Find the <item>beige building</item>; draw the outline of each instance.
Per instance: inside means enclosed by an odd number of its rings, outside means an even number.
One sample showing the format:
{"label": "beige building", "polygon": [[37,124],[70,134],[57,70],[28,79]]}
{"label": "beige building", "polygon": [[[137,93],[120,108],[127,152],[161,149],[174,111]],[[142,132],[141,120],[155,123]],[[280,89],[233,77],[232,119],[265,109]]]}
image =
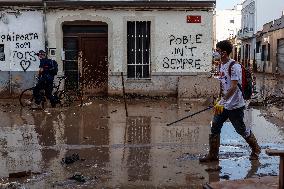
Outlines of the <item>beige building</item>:
{"label": "beige building", "polygon": [[258,71],[260,71],[268,73],[279,74],[284,75],[284,15],[280,18],[275,20],[264,25],[263,28],[262,32],[259,32],[256,37],[256,56],[258,57],[257,62],[258,67]]}
{"label": "beige building", "polygon": [[[237,36],[240,41],[241,39],[241,46],[238,51],[239,53],[240,60],[246,67],[249,66],[253,67],[255,71],[264,72],[267,66],[270,71],[267,72],[272,72],[272,68],[268,61],[264,61],[264,56],[268,56],[265,54],[261,55],[259,44],[259,34],[262,33],[262,29],[266,34],[267,29],[263,28],[263,25],[269,22],[277,19],[281,17],[281,13],[284,9],[284,5],[282,0],[266,1],[268,0],[245,0],[242,4],[242,19],[241,30],[239,31]],[[265,49],[263,52],[267,52],[269,50]],[[267,47],[263,46],[264,48],[269,48],[267,44]],[[277,68],[275,66],[274,70]]]}

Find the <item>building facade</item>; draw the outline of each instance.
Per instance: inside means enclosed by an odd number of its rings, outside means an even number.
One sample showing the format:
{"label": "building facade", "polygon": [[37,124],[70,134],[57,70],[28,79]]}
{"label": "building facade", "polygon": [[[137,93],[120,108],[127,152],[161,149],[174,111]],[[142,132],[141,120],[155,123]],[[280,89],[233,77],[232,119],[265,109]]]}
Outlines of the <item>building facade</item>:
{"label": "building facade", "polygon": [[253,56],[253,52],[254,46],[252,45],[256,42],[255,41],[253,36],[256,30],[255,17],[256,19],[256,2],[253,0],[247,0],[243,2],[241,14],[242,14],[241,21],[241,28],[238,33],[238,37],[241,41],[241,45],[239,46],[238,53],[239,61],[244,65],[247,67],[251,65],[254,62],[251,62]]}
{"label": "building facade", "polygon": [[257,66],[258,64],[257,70],[260,71],[268,73],[279,74],[284,75],[284,14],[282,17],[271,22],[267,23],[263,26],[263,30],[256,35],[256,56],[258,57],[257,62]]}
{"label": "building facade", "polygon": [[233,38],[237,35],[237,33],[241,28],[241,10],[242,6],[241,5],[237,5],[232,9],[220,10],[216,10],[216,38],[217,42],[220,41],[228,39]]}
{"label": "building facade", "polygon": [[[193,90],[208,94],[206,83],[208,86],[210,82],[206,76],[211,69],[211,54],[213,46],[213,13],[215,6],[215,1],[114,1],[34,1],[9,1],[2,3],[0,14],[0,68],[1,72],[0,85],[2,94],[17,94],[23,89],[32,86],[35,82],[35,76],[40,62],[35,54],[39,49],[46,49],[50,58],[55,59],[59,65],[59,73],[67,76],[65,87],[76,88],[83,83],[84,91],[91,95],[122,94],[122,74],[125,79],[125,92],[149,95],[177,95],[190,93],[190,96],[197,96],[201,94],[188,92]],[[189,83],[196,88],[192,89],[183,84]],[[205,83],[205,85],[199,85],[199,81]]]}
{"label": "building facade", "polygon": [[[263,25],[280,17],[282,12],[284,9],[284,4],[282,0],[276,0],[272,2],[267,1],[263,0],[245,0],[242,4],[242,21],[241,28],[239,31],[237,36],[240,41],[241,39],[241,46],[238,51],[240,60],[245,66],[249,66],[254,67],[255,71],[264,72],[272,72],[272,67],[269,68],[270,71],[264,71],[267,64],[263,62],[263,58],[260,51],[261,48],[258,47],[259,43],[257,45],[257,40],[259,41],[259,33],[262,33]],[[268,51],[265,48],[264,51]]]}

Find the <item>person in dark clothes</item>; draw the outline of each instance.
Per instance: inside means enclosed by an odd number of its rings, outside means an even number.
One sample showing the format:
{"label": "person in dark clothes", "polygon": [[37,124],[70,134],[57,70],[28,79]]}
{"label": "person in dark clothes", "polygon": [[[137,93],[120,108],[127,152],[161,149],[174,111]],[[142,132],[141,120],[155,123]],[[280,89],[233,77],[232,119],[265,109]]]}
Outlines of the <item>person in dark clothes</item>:
{"label": "person in dark clothes", "polygon": [[57,62],[51,59],[48,59],[44,50],[40,50],[36,55],[39,57],[40,61],[38,76],[38,82],[34,88],[33,93],[33,94],[35,98],[35,106],[39,107],[40,104],[42,100],[43,100],[41,94],[40,96],[40,91],[44,89],[45,93],[45,95],[50,102],[52,107],[55,107],[57,102],[57,99],[52,95],[53,87],[54,76],[57,74],[58,69]]}

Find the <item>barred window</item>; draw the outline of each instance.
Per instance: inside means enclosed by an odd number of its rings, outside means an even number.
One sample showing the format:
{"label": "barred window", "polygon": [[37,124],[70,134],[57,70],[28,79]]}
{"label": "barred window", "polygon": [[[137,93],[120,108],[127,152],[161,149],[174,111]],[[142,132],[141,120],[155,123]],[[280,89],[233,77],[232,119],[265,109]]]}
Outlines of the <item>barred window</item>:
{"label": "barred window", "polygon": [[145,79],[150,78],[150,25],[151,21],[128,21],[127,24],[127,78],[138,79]]}

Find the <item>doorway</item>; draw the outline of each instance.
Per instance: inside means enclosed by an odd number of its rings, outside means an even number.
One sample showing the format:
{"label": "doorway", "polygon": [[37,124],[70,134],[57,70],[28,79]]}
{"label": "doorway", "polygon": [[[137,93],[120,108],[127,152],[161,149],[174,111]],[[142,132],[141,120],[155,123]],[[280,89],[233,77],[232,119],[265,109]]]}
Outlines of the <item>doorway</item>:
{"label": "doorway", "polygon": [[78,89],[83,86],[84,93],[89,96],[101,96],[107,94],[108,84],[108,33],[108,28],[107,24],[102,22],[76,21],[77,22],[64,23],[63,28],[63,47],[65,54],[64,66],[63,66],[65,74],[67,78],[65,85],[66,89]]}

